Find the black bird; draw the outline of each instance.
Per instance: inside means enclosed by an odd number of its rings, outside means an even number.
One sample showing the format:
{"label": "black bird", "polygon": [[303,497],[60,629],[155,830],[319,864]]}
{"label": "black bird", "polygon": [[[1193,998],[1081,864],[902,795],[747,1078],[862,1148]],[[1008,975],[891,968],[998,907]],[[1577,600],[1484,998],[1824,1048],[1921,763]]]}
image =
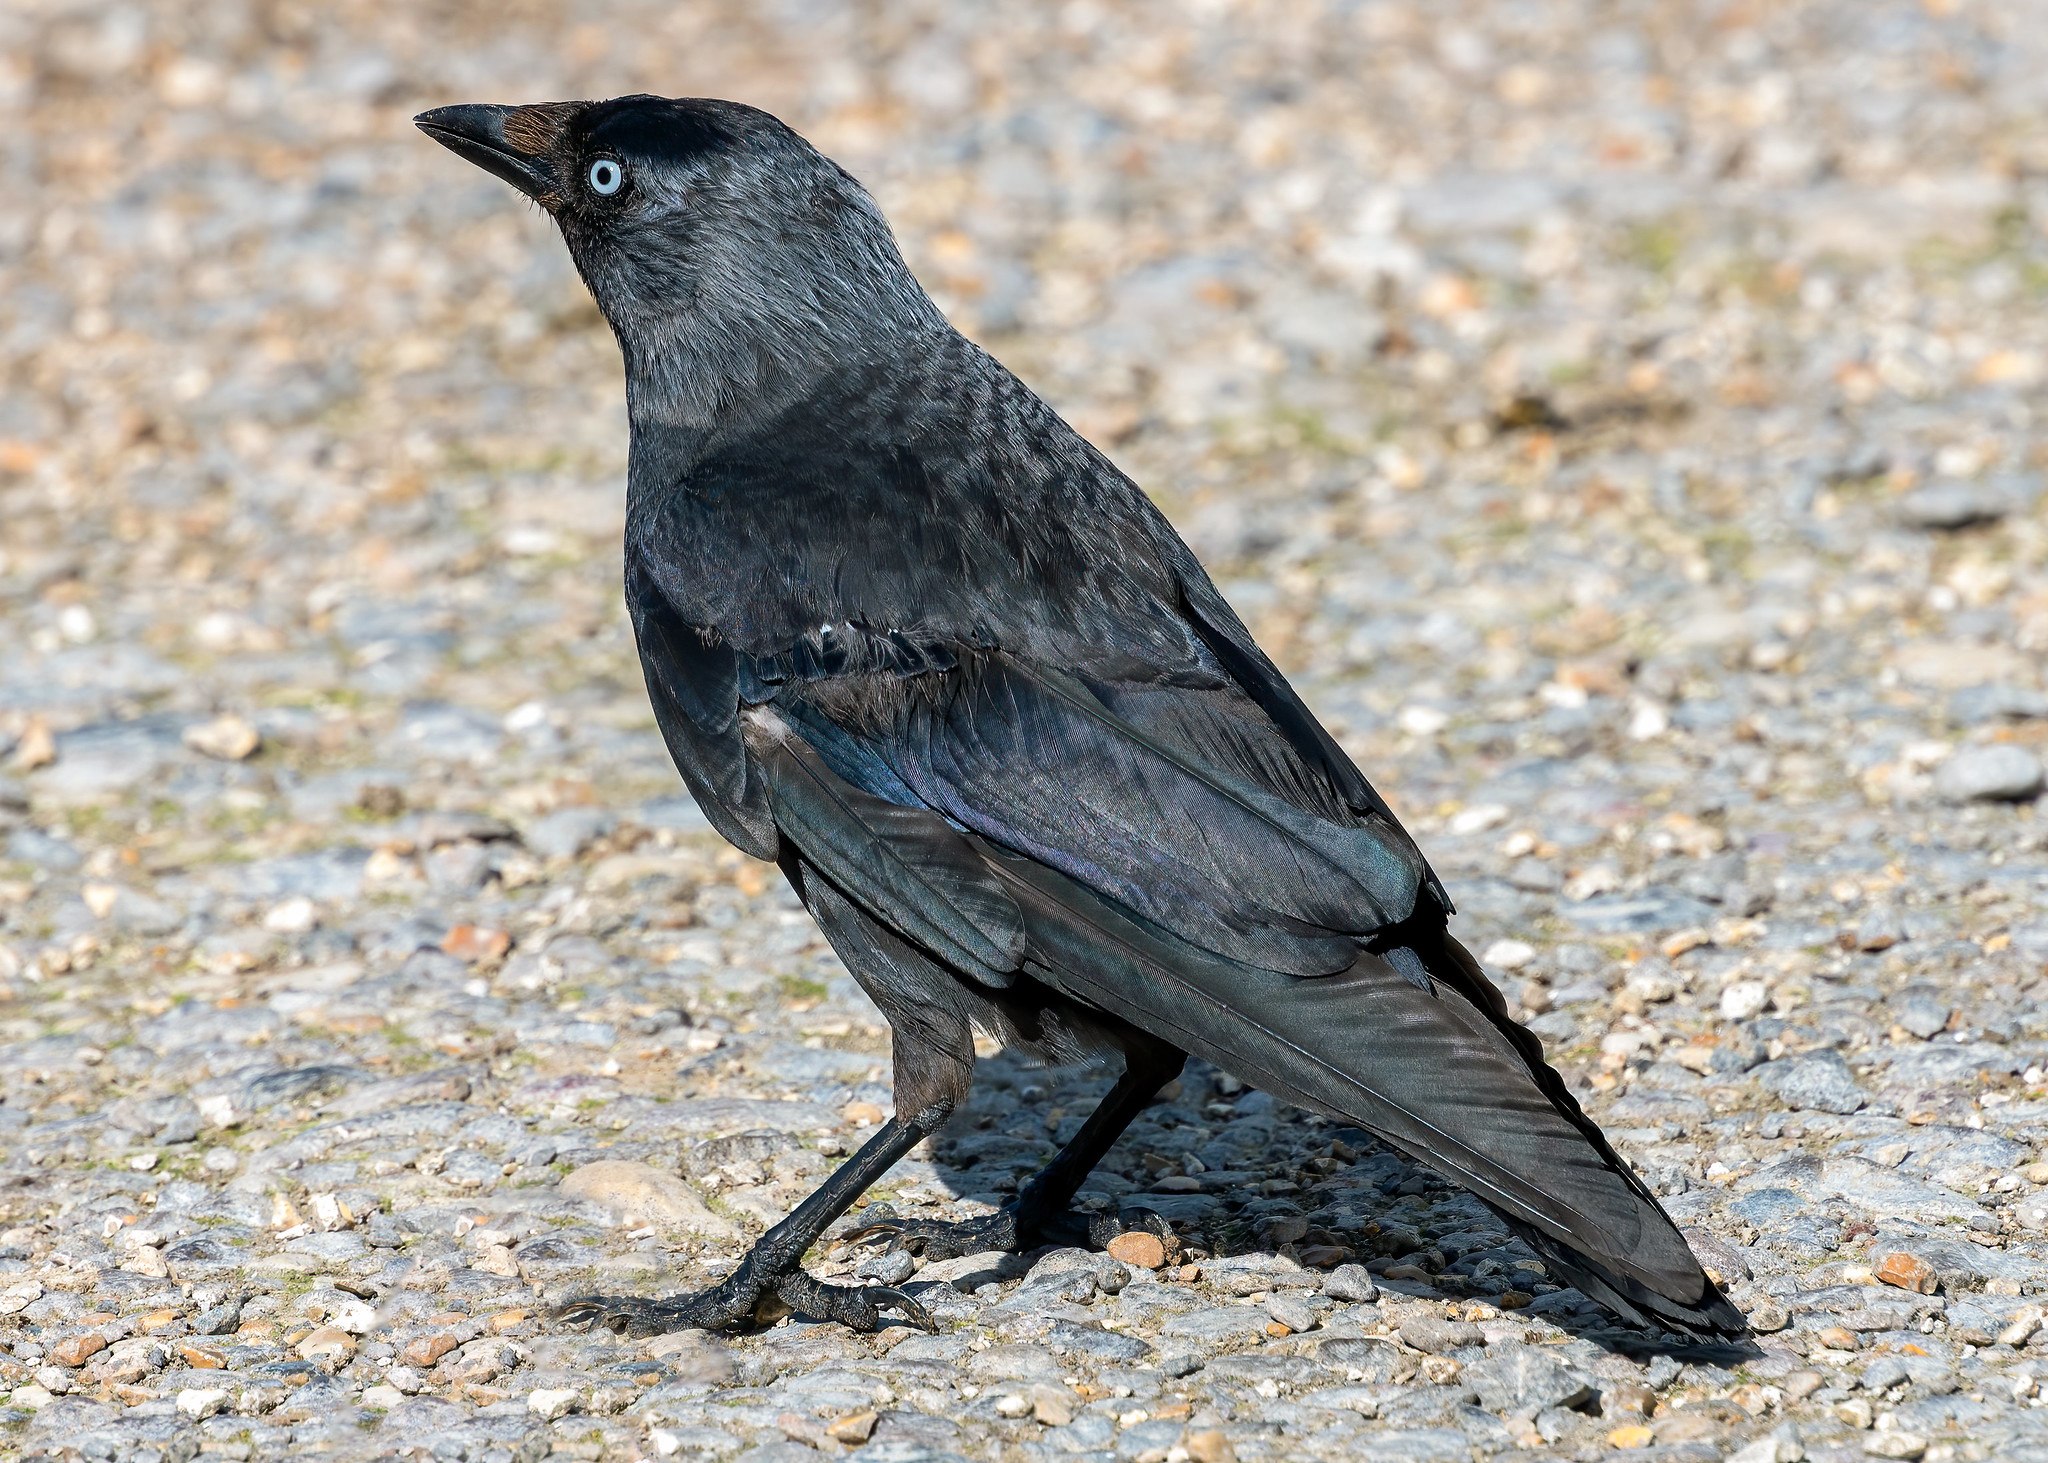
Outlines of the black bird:
{"label": "black bird", "polygon": [[631,427],[624,585],[648,688],[669,751],[707,817],[733,845],[777,865],[892,1027],[896,1115],[711,1290],[666,1299],[590,1296],[565,1306],[563,1318],[633,1332],[740,1325],[774,1304],[872,1331],[887,1310],[930,1325],[914,1298],[886,1288],[825,1285],[799,1267],[804,1254],[889,1167],[942,1125],[970,1090],[976,1029],[1056,1060],[1116,1054],[1122,1075],[1072,1141],[996,1215],[961,1225],[888,1220],[863,1232],[945,1255],[1115,1233],[1068,1210],[1088,1171],[1191,1052],[1288,1101],[1357,1124],[1484,1198],[1562,1276],[1627,1320],[1692,1336],[1740,1336],[1745,1323],[1446,926],[1452,903],[1410,836],[1257,645],[1189,550],[1139,488],[1012,374],[950,326],[904,265],[884,218],[859,183],[772,116],[732,102],[635,96],[595,103],[444,106],[415,119],[426,134],[528,194],[552,217],[623,351]]}

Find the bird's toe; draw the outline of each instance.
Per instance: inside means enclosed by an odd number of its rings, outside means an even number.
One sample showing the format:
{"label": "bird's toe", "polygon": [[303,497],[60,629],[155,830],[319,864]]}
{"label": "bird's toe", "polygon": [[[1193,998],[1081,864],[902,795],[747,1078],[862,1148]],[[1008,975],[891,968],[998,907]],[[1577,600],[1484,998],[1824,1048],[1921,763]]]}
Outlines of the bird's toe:
{"label": "bird's toe", "polygon": [[870,1333],[883,1329],[887,1312],[894,1312],[919,1329],[935,1333],[938,1325],[925,1307],[908,1293],[889,1286],[843,1286],[824,1283],[802,1270],[780,1277],[776,1285],[780,1299],[795,1313],[817,1319],[837,1322],[857,1332]]}

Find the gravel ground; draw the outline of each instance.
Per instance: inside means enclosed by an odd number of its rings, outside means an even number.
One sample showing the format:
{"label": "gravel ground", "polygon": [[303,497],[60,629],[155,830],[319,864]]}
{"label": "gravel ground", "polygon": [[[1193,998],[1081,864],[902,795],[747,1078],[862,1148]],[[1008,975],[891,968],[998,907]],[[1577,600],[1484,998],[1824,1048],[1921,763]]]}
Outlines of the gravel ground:
{"label": "gravel ground", "polygon": [[[2037,420],[2048,356],[2048,9],[2037,0],[1814,0],[1803,5],[1099,0],[1050,5],[247,3],[129,5],[13,0],[0,17],[0,1123],[0,1453],[35,1458],[802,1459],[849,1450],[877,1460],[2048,1459],[2048,1296],[2048,840],[2041,799],[2048,726],[2048,522]],[[863,1337],[789,1321],[747,1338],[565,1336],[546,1309],[571,1290],[702,1285],[886,1113],[886,1031],[770,870],[723,849],[682,794],[648,715],[617,591],[625,423],[615,349],[542,218],[407,125],[424,105],[643,90],[729,94],[780,110],[872,184],[940,299],[1155,490],[1283,664],[1420,835],[1463,907],[1459,926],[1763,1332],[1753,1354],[1656,1355],[1611,1332],[1471,1200],[1380,1148],[1201,1068],[1164,1094],[1088,1190],[1106,1203],[1141,1195],[1176,1224],[1177,1253],[957,1260],[910,1277],[944,1330]],[[1077,1123],[1107,1079],[991,1060],[974,1111],[876,1194],[905,1213],[963,1216],[999,1202]],[[827,1250],[825,1273],[902,1263]]]}

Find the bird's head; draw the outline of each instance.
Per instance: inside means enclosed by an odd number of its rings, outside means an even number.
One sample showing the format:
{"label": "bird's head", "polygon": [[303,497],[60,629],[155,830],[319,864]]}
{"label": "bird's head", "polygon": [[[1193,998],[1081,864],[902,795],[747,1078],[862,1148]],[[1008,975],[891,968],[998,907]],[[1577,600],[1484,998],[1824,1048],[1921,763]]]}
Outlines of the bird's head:
{"label": "bird's head", "polygon": [[698,432],[779,407],[827,371],[847,369],[901,345],[902,334],[938,324],[938,313],[905,267],[885,220],[862,186],[779,120],[757,109],[732,102],[639,95],[598,102],[447,106],[414,118],[427,135],[521,190],[554,217],[579,271],[621,343],[636,426],[663,422]]}

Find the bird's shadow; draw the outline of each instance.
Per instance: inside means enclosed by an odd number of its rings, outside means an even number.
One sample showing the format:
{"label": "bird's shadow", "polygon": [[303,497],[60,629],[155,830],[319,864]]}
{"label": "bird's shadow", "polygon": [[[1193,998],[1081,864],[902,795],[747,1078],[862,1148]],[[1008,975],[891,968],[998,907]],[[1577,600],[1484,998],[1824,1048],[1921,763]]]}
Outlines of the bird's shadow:
{"label": "bird's shadow", "polygon": [[[1192,1059],[1186,1072],[1134,1122],[1082,1191],[1118,1206],[1157,1208],[1186,1242],[1217,1258],[1333,1246],[1361,1263],[1384,1257],[1392,1267],[1374,1265],[1376,1283],[1384,1291],[1420,1298],[1499,1300],[1515,1270],[1541,1271],[1539,1259],[1473,1196],[1362,1131],[1238,1088],[1215,1069]],[[938,1180],[956,1196],[999,1202],[1077,1128],[1108,1086],[1108,1076],[1081,1068],[1042,1068],[1008,1052],[980,1061],[972,1095],[931,1147]],[[1752,1341],[1703,1343],[1628,1326],[1572,1289],[1552,1289],[1530,1298],[1529,1313],[1616,1354],[1731,1368],[1762,1355]],[[1184,1173],[1186,1154],[1218,1150],[1243,1154],[1227,1168],[1232,1177],[1218,1185]],[[1162,1195],[1154,1187],[1167,1175],[1179,1176],[1178,1192]]]}

